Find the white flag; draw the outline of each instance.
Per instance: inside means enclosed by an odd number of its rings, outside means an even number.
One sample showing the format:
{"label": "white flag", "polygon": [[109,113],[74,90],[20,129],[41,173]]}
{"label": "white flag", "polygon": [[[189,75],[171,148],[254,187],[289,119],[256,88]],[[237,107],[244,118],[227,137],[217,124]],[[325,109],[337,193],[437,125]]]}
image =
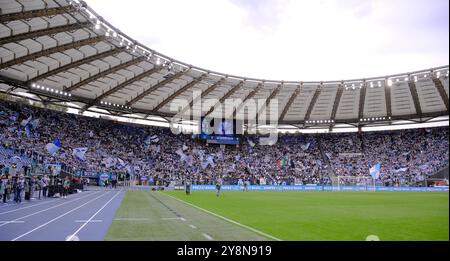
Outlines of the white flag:
{"label": "white flag", "polygon": [[85,153],[87,152],[88,148],[77,148],[73,149],[73,157],[74,155],[77,159],[81,161],[85,161]]}

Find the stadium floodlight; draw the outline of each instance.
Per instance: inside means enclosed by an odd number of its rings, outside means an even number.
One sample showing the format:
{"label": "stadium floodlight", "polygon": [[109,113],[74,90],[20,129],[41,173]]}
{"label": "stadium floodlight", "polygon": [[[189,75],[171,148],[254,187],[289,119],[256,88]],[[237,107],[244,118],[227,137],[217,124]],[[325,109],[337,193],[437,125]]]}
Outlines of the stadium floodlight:
{"label": "stadium floodlight", "polygon": [[426,74],[425,73],[424,78],[427,78],[428,75]]}
{"label": "stadium floodlight", "polygon": [[381,83],[382,82],[378,81],[378,87],[381,87]]}
{"label": "stadium floodlight", "polygon": [[[393,84],[392,79],[388,79],[387,82],[388,86],[391,87],[392,87]],[[397,78],[397,80],[398,80],[398,79]]]}
{"label": "stadium floodlight", "polygon": [[113,33],[113,37],[117,37],[117,32],[114,31]]}
{"label": "stadium floodlight", "polygon": [[51,90],[47,87],[46,90],[47,91]]}
{"label": "stadium floodlight", "polygon": [[439,79],[440,76],[440,72],[437,72],[436,75]]}
{"label": "stadium floodlight", "polygon": [[396,79],[396,82],[399,82],[400,80],[401,79]]}
{"label": "stadium floodlight", "polygon": [[370,82],[370,88],[373,88],[374,86],[373,82]]}
{"label": "stadium floodlight", "polygon": [[100,28],[100,24],[96,24],[95,27],[96,30],[99,30]]}
{"label": "stadium floodlight", "polygon": [[410,79],[407,77],[405,77],[404,80],[407,81]]}
{"label": "stadium floodlight", "polygon": [[68,96],[71,97],[73,95],[69,93]]}
{"label": "stadium floodlight", "polygon": [[389,120],[391,120],[391,117],[389,117]]}
{"label": "stadium floodlight", "polygon": [[33,83],[31,86],[33,88],[37,87],[35,86],[37,85]]}

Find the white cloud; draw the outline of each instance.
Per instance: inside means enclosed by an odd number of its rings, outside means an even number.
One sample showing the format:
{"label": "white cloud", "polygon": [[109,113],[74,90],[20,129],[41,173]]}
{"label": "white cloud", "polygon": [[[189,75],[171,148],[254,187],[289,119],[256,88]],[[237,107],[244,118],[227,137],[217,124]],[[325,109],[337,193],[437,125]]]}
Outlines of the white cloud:
{"label": "white cloud", "polygon": [[[343,0],[300,1],[296,0],[253,1],[235,0],[127,0],[126,2],[117,0],[87,0],[89,5],[112,24],[135,39],[164,54],[190,64],[223,73],[267,79],[288,80],[335,80],[383,75],[433,67],[448,64],[449,51],[448,46],[448,2],[446,12],[440,17],[442,24],[436,24],[435,10],[428,1],[382,0],[363,1]],[[423,25],[433,19],[429,25]]]}

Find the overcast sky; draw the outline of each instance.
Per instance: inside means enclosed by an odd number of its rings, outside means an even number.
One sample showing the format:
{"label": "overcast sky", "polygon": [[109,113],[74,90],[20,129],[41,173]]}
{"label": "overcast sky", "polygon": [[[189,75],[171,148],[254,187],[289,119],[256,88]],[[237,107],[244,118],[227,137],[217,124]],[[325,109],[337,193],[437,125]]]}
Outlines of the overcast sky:
{"label": "overcast sky", "polygon": [[186,63],[227,74],[265,79],[306,81],[313,80],[337,80],[379,76],[429,68],[449,64],[449,0],[443,0],[125,0],[85,0],[89,5],[106,20],[131,37],[157,51]]}

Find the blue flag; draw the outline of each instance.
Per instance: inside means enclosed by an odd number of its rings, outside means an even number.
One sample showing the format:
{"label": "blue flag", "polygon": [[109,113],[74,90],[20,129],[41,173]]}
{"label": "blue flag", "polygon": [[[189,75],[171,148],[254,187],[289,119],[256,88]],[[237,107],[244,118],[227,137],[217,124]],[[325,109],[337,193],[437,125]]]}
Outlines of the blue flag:
{"label": "blue flag", "polygon": [[59,139],[58,138],[56,139],[51,143],[48,143],[46,146],[47,151],[53,156],[61,147],[61,143]]}
{"label": "blue flag", "polygon": [[370,174],[373,178],[374,179],[378,179],[380,175],[381,168],[381,164],[379,163],[377,164],[371,168],[370,169]]}

